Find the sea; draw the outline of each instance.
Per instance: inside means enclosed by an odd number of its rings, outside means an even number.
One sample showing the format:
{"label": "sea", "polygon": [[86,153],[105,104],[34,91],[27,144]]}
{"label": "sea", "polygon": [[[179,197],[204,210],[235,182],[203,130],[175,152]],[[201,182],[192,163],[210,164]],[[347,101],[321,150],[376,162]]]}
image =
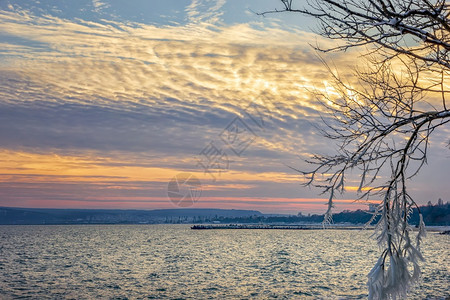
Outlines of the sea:
{"label": "sea", "polygon": [[[32,225],[28,226],[0,226],[0,299],[331,299],[367,299],[367,274],[375,263],[380,252],[369,230],[274,230],[254,229],[192,230],[189,225]],[[426,261],[422,264],[423,276],[421,281],[409,295],[407,299],[450,299],[450,236],[429,232],[423,246]]]}

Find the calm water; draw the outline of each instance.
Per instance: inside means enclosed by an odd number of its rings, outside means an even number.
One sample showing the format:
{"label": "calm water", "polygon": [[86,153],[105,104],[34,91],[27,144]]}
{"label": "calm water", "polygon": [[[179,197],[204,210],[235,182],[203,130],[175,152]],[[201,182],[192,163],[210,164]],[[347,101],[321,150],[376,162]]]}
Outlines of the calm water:
{"label": "calm water", "polygon": [[[357,231],[223,230],[194,231],[183,225],[157,225],[95,226],[0,226],[0,299],[28,298],[33,299],[249,299],[360,299],[366,298],[366,275],[376,260],[378,252],[373,240],[367,240],[371,232]],[[450,295],[450,267],[449,256],[450,236],[429,233],[424,247],[427,263],[424,267],[423,281],[411,295],[410,299],[444,299]]]}

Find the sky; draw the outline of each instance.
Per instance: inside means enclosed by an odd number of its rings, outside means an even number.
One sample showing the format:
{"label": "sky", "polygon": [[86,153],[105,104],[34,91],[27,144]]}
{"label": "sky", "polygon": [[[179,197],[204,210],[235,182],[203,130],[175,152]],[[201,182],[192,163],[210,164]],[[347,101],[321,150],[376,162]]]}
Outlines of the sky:
{"label": "sky", "polygon": [[[42,0],[12,1],[0,0],[0,206],[20,207],[154,209],[179,207],[182,199],[185,206],[197,208],[254,209],[266,213],[325,213],[327,197],[315,189],[302,186],[303,178],[290,167],[305,169],[310,168],[302,161],[314,153],[333,153],[337,145],[318,134],[317,127],[324,111],[311,94],[312,89],[328,91],[330,75],[311,45],[329,46],[334,44],[314,33],[317,24],[314,19],[294,14],[276,14],[263,17],[254,13],[281,7],[278,0],[243,0],[91,1]],[[450,152],[446,146],[449,131],[447,127],[432,139],[428,163],[411,184],[411,191],[418,203],[436,202],[438,198],[449,200]],[[352,51],[322,57],[350,76],[359,56]],[[349,181],[348,192],[337,197],[335,210],[367,208],[362,202],[355,202],[357,181]],[[195,198],[181,198],[196,190]]]}

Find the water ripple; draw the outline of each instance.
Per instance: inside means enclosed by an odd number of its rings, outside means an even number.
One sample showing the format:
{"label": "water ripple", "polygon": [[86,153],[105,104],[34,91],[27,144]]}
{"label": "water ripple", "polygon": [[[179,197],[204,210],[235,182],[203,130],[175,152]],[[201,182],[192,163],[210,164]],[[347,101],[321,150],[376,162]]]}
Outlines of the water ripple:
{"label": "water ripple", "polygon": [[[376,245],[369,238],[370,232],[342,231],[337,230],[319,231],[257,230],[218,230],[194,231],[183,225],[145,225],[97,226],[0,226],[0,299],[235,299],[363,299],[367,297],[366,284],[366,275],[376,260],[378,252]],[[449,237],[430,233],[423,248],[428,262],[423,266],[424,276],[422,282],[410,295],[410,299],[445,299],[449,294]]]}

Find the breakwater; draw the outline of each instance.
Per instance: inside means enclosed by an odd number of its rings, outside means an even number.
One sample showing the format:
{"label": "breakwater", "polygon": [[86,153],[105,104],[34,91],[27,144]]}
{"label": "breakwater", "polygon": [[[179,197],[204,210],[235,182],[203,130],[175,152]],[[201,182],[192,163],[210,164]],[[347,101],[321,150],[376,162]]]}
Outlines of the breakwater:
{"label": "breakwater", "polygon": [[329,225],[323,226],[322,224],[290,225],[280,225],[258,224],[227,224],[219,225],[203,224],[201,225],[195,225],[191,226],[191,229],[196,230],[222,229],[267,229],[290,230],[316,230],[329,229],[352,230],[360,230],[364,228],[363,226],[349,226]]}

